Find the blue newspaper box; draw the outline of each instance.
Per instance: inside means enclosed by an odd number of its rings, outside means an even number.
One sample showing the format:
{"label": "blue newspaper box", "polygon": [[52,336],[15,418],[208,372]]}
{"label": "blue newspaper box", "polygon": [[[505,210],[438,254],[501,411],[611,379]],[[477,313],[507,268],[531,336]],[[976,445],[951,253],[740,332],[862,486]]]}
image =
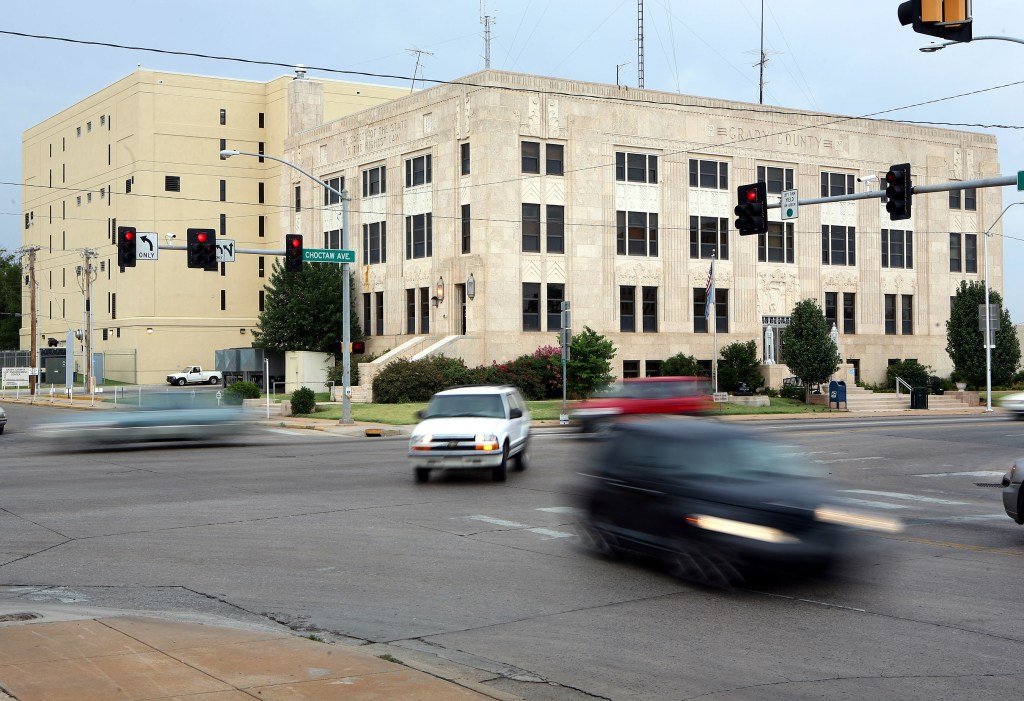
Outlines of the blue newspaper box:
{"label": "blue newspaper box", "polygon": [[829,384],[829,407],[832,408],[833,402],[838,410],[840,408],[839,404],[841,403],[845,404],[847,400],[846,391],[846,385],[845,381],[839,380],[840,381],[832,380]]}

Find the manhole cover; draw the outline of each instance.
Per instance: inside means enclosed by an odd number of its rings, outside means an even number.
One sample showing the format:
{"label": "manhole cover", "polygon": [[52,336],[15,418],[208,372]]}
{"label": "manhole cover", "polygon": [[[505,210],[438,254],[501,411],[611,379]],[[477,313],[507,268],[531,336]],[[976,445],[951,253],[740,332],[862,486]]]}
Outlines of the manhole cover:
{"label": "manhole cover", "polygon": [[992,488],[999,488],[1003,486],[1002,483],[975,483],[975,486],[981,487]]}
{"label": "manhole cover", "polygon": [[17,613],[0,615],[0,623],[4,622],[25,621],[32,620],[42,617],[38,614],[32,613]]}

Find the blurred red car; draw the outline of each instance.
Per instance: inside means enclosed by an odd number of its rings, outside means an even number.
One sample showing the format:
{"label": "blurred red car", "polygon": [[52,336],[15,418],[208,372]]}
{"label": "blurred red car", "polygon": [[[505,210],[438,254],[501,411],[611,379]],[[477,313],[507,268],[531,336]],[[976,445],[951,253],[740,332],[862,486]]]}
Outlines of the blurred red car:
{"label": "blurred red car", "polygon": [[570,413],[571,417],[579,423],[583,432],[599,432],[607,428],[611,421],[618,416],[646,414],[699,414],[712,408],[712,389],[709,379],[702,377],[672,376],[664,377],[630,378],[613,385],[591,398],[580,402],[574,406]]}

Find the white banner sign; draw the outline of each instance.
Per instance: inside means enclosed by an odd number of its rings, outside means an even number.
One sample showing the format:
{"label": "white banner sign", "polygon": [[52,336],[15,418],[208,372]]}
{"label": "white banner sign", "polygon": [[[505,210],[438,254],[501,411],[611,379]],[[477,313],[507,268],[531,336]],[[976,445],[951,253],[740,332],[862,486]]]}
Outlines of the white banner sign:
{"label": "white banner sign", "polygon": [[33,368],[23,367],[5,367],[2,371],[2,383],[6,386],[29,386],[29,377]]}

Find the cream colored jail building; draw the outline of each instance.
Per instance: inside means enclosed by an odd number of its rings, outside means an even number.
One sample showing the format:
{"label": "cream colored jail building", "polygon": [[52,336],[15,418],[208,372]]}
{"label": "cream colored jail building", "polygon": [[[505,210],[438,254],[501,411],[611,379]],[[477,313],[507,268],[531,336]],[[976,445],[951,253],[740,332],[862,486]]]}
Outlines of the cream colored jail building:
{"label": "cream colored jail building", "polygon": [[[185,250],[156,250],[157,260],[142,260],[122,273],[117,270],[116,227],[135,226],[140,234],[140,251],[154,244],[184,246],[187,227],[212,228],[238,248],[283,250],[281,206],[291,207],[290,176],[282,179],[282,165],[272,160],[238,156],[226,161],[218,155],[223,148],[279,155],[286,137],[343,115],[369,108],[410,92],[399,88],[334,81],[311,81],[288,76],[265,82],[229,79],[140,69],[33,127],[23,134],[23,246],[38,247],[36,269],[38,316],[37,346],[46,347],[51,339],[63,346],[68,331],[85,329],[85,272],[89,268],[94,353],[104,353],[106,377],[129,382],[162,382],[167,373],[192,363],[213,367],[215,349],[250,346],[275,255],[238,254],[215,273],[187,268]],[[30,348],[29,287],[24,286],[21,348]],[[74,349],[83,372],[83,349],[80,341]]]}
{"label": "cream colored jail building", "polygon": [[[112,274],[114,220],[183,236],[186,226],[214,226],[241,245],[282,249],[284,233],[303,233],[306,248],[341,246],[342,203],[322,199],[322,188],[295,170],[240,157],[220,161],[220,147],[280,156],[350,194],[349,247],[355,249],[356,308],[372,352],[414,357],[437,353],[464,358],[469,366],[505,360],[557,342],[560,303],[571,301],[575,331],[587,325],[615,342],[614,374],[625,377],[658,374],[663,360],[683,351],[709,363],[717,346],[755,339],[765,358],[780,358],[780,333],[798,299],[815,298],[839,332],[841,356],[867,381],[880,381],[890,360],[914,358],[945,375],[952,369],[944,348],[950,300],[960,281],[984,278],[983,231],[1002,209],[998,187],[916,196],[911,220],[891,222],[880,199],[802,206],[797,219],[782,222],[777,208],[768,235],[740,236],[733,225],[737,185],[765,179],[771,198],[794,188],[802,199],[874,190],[891,163],[911,162],[916,185],[999,176],[996,140],[988,135],[488,70],[418,92],[286,77],[265,84],[140,71],[29,131],[25,137],[26,244],[40,245],[43,337],[80,325],[82,296],[73,274],[82,245],[95,245],[103,266],[94,288],[97,348],[137,349],[140,380],[159,381],[167,370],[188,362],[211,363],[214,349],[248,344],[271,261],[243,255],[217,274],[185,268],[184,252],[161,251],[160,260]],[[993,235],[988,247],[992,285],[1002,288],[1002,238]],[[705,319],[705,293],[712,256],[716,258],[712,319]]]}

